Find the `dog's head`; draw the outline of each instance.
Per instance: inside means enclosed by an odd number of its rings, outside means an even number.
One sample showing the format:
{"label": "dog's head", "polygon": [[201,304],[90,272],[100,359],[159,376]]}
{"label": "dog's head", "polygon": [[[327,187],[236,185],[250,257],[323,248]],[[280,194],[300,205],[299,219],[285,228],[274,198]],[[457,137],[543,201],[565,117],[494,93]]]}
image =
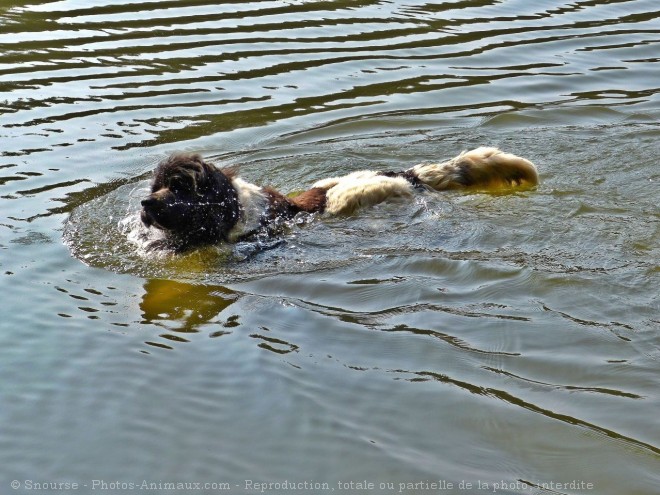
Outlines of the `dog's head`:
{"label": "dog's head", "polygon": [[150,195],[142,201],[141,221],[148,227],[152,226],[168,232],[186,246],[213,243],[226,240],[228,233],[237,222],[239,217],[239,206],[237,193],[231,182],[233,175],[231,171],[221,171],[211,164],[205,162],[198,154],[175,154],[159,164],[154,173]]}

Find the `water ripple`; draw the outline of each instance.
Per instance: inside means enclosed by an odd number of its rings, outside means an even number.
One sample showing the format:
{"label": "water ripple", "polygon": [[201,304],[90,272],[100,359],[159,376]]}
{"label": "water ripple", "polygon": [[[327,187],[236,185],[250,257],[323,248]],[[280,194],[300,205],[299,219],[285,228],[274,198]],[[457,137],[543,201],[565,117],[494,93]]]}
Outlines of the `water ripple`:
{"label": "water ripple", "polygon": [[[412,372],[419,378],[432,380],[457,386],[470,392],[471,393],[496,398],[514,406],[521,407],[528,410],[565,423],[587,429],[591,431],[625,443],[630,446],[648,451],[654,454],[660,454],[660,448],[654,445],[625,435],[590,422],[538,406],[513,395],[505,391],[487,387],[482,387],[441,374],[434,372],[423,371],[421,372]],[[402,370],[397,370],[397,372],[406,373]]]}

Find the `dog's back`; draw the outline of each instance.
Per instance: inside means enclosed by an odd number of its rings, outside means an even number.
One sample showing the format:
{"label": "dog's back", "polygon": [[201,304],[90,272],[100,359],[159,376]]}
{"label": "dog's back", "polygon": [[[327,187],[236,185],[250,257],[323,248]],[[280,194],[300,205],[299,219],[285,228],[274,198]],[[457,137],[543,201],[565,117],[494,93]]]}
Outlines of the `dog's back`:
{"label": "dog's back", "polygon": [[538,173],[533,163],[528,160],[492,147],[481,147],[464,153],[446,162],[417,165],[403,172],[394,173],[370,171],[354,172],[345,176],[326,179],[317,182],[312,186],[326,191],[325,213],[334,214],[350,214],[359,208],[374,205],[393,197],[403,197],[412,195],[416,187],[427,187],[438,191],[460,189],[497,190],[532,187],[538,184]]}

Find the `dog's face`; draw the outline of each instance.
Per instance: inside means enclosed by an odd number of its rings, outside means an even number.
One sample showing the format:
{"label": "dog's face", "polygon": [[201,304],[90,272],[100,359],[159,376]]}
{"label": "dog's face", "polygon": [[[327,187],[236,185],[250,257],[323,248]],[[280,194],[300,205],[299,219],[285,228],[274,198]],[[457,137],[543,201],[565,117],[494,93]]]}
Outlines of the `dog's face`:
{"label": "dog's face", "polygon": [[231,182],[231,177],[219,170],[214,166],[203,161],[199,155],[177,154],[160,163],[155,171],[150,195],[142,201],[141,221],[148,227],[152,226],[166,231],[176,237],[177,241],[187,246],[209,243],[214,243],[225,240],[229,231],[238,222],[239,208],[237,193]]}

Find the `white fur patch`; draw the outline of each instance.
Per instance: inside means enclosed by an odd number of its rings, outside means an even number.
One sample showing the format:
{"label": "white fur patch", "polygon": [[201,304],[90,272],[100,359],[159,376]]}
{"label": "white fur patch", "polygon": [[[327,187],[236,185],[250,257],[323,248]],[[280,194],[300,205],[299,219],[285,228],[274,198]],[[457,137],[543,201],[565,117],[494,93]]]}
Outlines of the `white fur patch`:
{"label": "white fur patch", "polygon": [[260,227],[262,216],[266,210],[268,205],[268,200],[262,188],[253,184],[247,182],[240,178],[235,178],[231,182],[237,192],[240,209],[240,216],[237,223],[228,234],[229,241],[235,242],[240,237],[256,230]]}
{"label": "white fur patch", "polygon": [[315,183],[312,187],[319,187],[327,190],[325,212],[332,215],[339,214],[349,214],[360,208],[374,205],[394,197],[407,197],[413,195],[413,186],[403,177],[388,177],[380,175],[375,171],[358,171],[343,177],[325,179]]}

